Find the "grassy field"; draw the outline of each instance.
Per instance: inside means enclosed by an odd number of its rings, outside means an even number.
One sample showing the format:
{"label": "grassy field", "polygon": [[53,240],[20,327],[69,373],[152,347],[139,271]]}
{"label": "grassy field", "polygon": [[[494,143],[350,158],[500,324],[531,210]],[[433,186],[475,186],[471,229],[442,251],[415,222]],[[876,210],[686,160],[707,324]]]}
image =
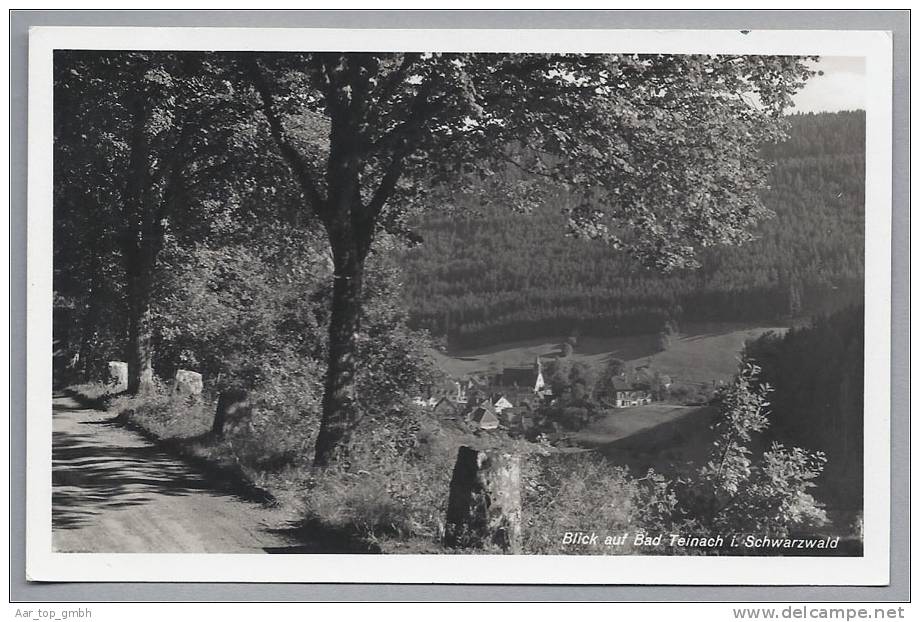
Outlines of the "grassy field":
{"label": "grassy field", "polygon": [[663,403],[654,403],[647,405],[629,408],[608,410],[607,415],[593,422],[588,426],[570,435],[572,439],[587,447],[600,447],[627,438],[640,432],[660,425],[684,418],[697,411],[701,407],[694,407]]}
{"label": "grassy field", "polygon": [[612,463],[629,467],[636,473],[643,473],[652,468],[661,473],[673,473],[675,469],[688,465],[698,466],[704,463],[715,435],[710,428],[713,412],[711,407],[685,407],[663,404],[654,404],[613,412],[573,437],[582,445],[594,448]]}
{"label": "grassy field", "polygon": [[[573,359],[601,366],[610,358],[617,358],[633,365],[650,364],[663,373],[682,383],[708,383],[729,378],[736,372],[742,347],[747,340],[755,338],[768,331],[784,332],[788,328],[719,323],[715,324],[691,324],[683,327],[680,335],[667,351],[658,351],[658,335],[643,335],[620,337],[580,337]],[[459,377],[505,367],[522,367],[532,365],[537,356],[550,358],[560,355],[564,337],[506,343],[475,350],[444,353],[433,351],[432,355],[440,368],[451,377]]]}

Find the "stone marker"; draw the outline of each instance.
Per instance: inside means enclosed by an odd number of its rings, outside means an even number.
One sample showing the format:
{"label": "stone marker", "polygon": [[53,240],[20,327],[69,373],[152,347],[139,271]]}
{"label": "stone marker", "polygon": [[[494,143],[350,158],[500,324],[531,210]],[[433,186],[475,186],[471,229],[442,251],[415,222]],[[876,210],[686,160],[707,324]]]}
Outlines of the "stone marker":
{"label": "stone marker", "polygon": [[113,385],[115,391],[126,391],[128,386],[128,365],[126,362],[118,361],[108,361],[108,371],[109,377],[107,383]]}
{"label": "stone marker", "polygon": [[212,428],[212,435],[222,436],[225,431],[232,432],[250,416],[251,408],[247,392],[240,389],[230,389],[219,394],[217,406]]}
{"label": "stone marker", "polygon": [[181,369],[176,371],[174,379],[174,393],[179,395],[192,396],[200,395],[203,391],[203,383],[202,374],[195,372]]}
{"label": "stone marker", "polygon": [[507,553],[519,553],[521,546],[521,470],[520,457],[508,453],[486,452],[463,446],[459,450],[450,485],[444,542],[447,547],[482,547],[496,546]]}

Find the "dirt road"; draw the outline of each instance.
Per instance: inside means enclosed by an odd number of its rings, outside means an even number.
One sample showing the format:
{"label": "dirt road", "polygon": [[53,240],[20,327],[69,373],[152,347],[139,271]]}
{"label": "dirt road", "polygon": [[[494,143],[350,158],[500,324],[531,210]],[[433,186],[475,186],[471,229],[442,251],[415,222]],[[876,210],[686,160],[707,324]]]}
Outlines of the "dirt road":
{"label": "dirt road", "polygon": [[111,414],[83,408],[70,397],[56,396],[53,402],[53,469],[52,516],[54,549],[59,552],[149,553],[249,553],[282,552],[295,543],[286,531],[292,517],[283,515],[280,511],[241,498],[228,489],[229,484],[213,480],[159,450],[136,433],[111,422]]}

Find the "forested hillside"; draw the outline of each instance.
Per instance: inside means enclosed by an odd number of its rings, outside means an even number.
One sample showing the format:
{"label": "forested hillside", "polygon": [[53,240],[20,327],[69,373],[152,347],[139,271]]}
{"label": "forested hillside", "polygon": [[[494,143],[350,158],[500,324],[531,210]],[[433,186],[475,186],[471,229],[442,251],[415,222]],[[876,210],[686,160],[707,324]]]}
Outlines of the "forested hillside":
{"label": "forested hillside", "polygon": [[756,240],[739,247],[714,247],[703,252],[700,269],[664,275],[635,266],[624,254],[601,243],[564,237],[566,220],[556,204],[547,204],[527,215],[496,207],[485,207],[477,214],[444,215],[435,213],[419,225],[423,242],[405,255],[406,295],[414,324],[448,337],[451,347],[469,347],[499,341],[580,332],[599,336],[657,332],[665,320],[699,321],[773,320],[830,311],[861,299],[863,284],[864,142],[864,112],[791,116],[790,140],[765,148],[764,155],[775,163],[764,202],[776,215],[759,227]]}
{"label": "forested hillside", "polygon": [[829,506],[861,510],[863,498],[863,430],[864,306],[853,306],[831,315],[817,317],[809,327],[791,330],[784,335],[767,334],[747,345],[745,353],[763,367],[761,379],[775,388],[770,397],[771,407],[772,437],[784,443],[797,445],[824,452],[829,460],[824,473],[818,481],[818,493]]}

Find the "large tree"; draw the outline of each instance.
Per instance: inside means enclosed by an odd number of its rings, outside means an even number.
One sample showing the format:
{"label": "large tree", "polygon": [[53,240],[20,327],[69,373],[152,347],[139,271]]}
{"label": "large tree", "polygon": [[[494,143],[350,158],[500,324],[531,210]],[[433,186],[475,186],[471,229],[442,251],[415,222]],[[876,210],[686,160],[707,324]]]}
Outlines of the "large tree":
{"label": "large tree", "polygon": [[[152,311],[155,269],[167,236],[189,228],[200,229],[206,222],[202,190],[219,170],[227,168],[245,133],[240,131],[244,102],[234,91],[212,53],[57,51],[54,64],[55,108],[55,225],[69,236],[55,247],[69,249],[72,255],[58,264],[76,269],[95,290],[101,271],[100,258],[117,257],[121,266],[117,274],[127,316],[127,338],[123,352],[129,363],[129,392],[143,392],[153,382]],[[86,314],[91,322],[97,297],[90,291]],[[72,289],[83,287],[78,278]],[[108,279],[116,273],[110,269]]]}
{"label": "large tree", "polygon": [[246,55],[237,57],[257,96],[272,136],[301,188],[305,207],[321,220],[330,243],[335,268],[322,425],[316,444],[315,465],[324,466],[340,460],[356,420],[356,338],[360,325],[364,264],[377,228],[405,232],[409,215],[417,208],[447,208],[475,192],[482,201],[498,201],[520,211],[565,192],[570,233],[605,240],[651,266],[663,269],[693,266],[699,247],[747,241],[752,225],[769,214],[757,196],[767,172],[758,147],[782,137],[782,114],[810,73],[803,58],[784,56],[607,55],[578,54],[287,53]]}

